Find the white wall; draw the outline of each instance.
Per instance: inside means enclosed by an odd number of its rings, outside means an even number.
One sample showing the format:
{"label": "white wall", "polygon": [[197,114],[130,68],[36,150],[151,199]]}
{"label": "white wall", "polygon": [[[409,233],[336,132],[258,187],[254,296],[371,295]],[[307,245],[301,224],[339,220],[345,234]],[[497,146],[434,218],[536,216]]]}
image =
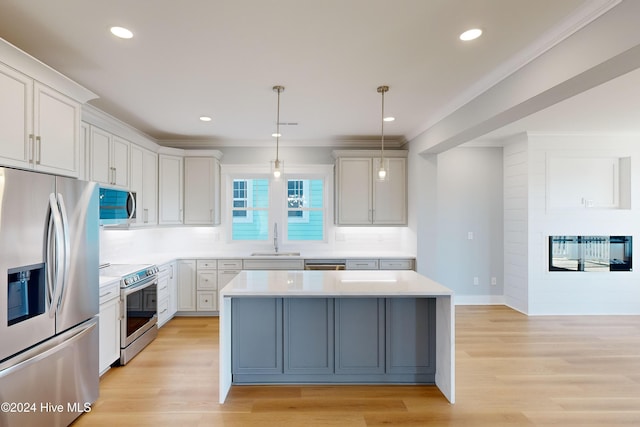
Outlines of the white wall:
{"label": "white wall", "polygon": [[[640,274],[636,272],[548,272],[548,235],[633,235],[635,252],[639,254],[638,241],[640,230],[640,137],[607,135],[528,135],[529,170],[528,174],[530,194],[528,244],[529,281],[528,286],[528,314],[640,314]],[[563,158],[611,158],[631,158],[630,190],[629,209],[616,209],[577,207],[573,208],[555,208],[549,205],[549,193],[553,188],[553,182],[548,182],[550,158],[555,163]],[[588,169],[581,172],[588,177],[591,173]],[[567,194],[567,197],[575,198],[575,194]]]}
{"label": "white wall", "polygon": [[[456,303],[503,303],[503,262],[502,147],[459,147],[437,155],[422,156],[410,152],[410,166],[413,170],[409,197],[412,202],[413,211],[410,225],[417,233],[417,249],[418,271],[452,289],[455,293]],[[496,285],[491,284],[491,278],[495,278]],[[477,276],[478,284],[473,283]]]}
{"label": "white wall", "polygon": [[511,139],[504,147],[504,183],[503,187],[504,201],[504,289],[505,303],[511,307],[525,313],[528,313],[528,278],[529,274],[528,251],[529,204],[528,199],[528,147],[526,135],[522,134]]}

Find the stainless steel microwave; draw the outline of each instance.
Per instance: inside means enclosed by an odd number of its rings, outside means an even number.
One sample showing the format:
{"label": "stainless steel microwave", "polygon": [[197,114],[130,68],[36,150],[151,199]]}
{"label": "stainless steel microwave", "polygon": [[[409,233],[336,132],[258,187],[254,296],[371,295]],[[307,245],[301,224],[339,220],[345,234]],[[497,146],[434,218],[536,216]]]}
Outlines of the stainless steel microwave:
{"label": "stainless steel microwave", "polygon": [[100,220],[100,224],[106,226],[124,226],[128,225],[136,219],[136,193],[128,191],[109,188],[100,188],[99,192]]}

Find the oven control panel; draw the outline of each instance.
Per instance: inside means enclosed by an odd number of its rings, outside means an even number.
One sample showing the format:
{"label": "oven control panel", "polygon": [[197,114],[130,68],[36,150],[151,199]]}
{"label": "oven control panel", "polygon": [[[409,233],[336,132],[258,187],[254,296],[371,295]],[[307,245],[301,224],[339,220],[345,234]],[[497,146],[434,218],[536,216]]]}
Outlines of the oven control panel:
{"label": "oven control panel", "polygon": [[157,274],[159,270],[157,266],[154,265],[133,273],[128,274],[122,278],[122,282],[124,286],[130,286],[144,280],[149,277]]}

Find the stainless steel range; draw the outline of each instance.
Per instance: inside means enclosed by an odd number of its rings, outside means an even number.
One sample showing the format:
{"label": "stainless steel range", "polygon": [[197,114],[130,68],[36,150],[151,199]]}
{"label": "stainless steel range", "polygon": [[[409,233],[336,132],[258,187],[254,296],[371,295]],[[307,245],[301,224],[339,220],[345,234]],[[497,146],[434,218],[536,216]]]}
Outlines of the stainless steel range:
{"label": "stainless steel range", "polygon": [[157,336],[157,277],[158,269],[155,265],[145,264],[138,265],[124,264],[109,264],[101,267],[100,275],[120,277],[120,281],[121,341],[121,351],[120,364],[125,365]]}

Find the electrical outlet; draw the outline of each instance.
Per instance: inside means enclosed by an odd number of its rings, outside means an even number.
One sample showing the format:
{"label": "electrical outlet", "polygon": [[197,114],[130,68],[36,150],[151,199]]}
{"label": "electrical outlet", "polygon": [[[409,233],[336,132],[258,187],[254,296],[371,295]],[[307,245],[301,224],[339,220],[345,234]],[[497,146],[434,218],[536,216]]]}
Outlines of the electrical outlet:
{"label": "electrical outlet", "polygon": [[479,285],[479,279],[477,276],[473,278],[473,284],[475,285]]}
{"label": "electrical outlet", "polygon": [[468,240],[473,240],[474,238],[474,233],[471,231],[469,231],[467,235]]}
{"label": "electrical outlet", "polygon": [[491,280],[491,284],[492,286],[496,286],[497,284],[497,279],[496,277],[492,277]]}

